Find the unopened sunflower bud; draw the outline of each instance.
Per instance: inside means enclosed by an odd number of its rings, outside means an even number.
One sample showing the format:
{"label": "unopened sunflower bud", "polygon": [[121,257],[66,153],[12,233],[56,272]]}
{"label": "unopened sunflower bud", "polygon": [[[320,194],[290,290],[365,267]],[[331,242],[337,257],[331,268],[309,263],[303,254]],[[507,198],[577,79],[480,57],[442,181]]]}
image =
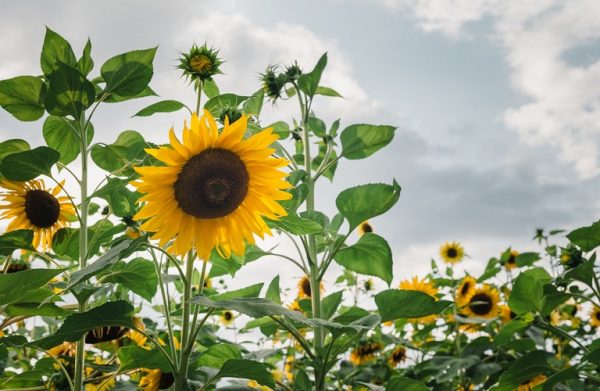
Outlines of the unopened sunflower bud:
{"label": "unopened sunflower bud", "polygon": [[205,44],[199,47],[194,44],[188,53],[182,53],[179,59],[180,61],[178,68],[183,70],[183,75],[190,79],[192,81],[199,81],[203,82],[208,80],[212,80],[212,77],[222,73],[219,68],[223,61],[218,56],[218,50],[209,47]]}

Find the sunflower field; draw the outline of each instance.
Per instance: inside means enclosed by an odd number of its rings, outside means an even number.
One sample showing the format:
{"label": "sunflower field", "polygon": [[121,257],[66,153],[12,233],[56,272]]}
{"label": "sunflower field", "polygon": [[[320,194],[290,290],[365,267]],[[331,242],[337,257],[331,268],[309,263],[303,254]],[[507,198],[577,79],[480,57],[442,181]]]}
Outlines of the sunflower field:
{"label": "sunflower field", "polygon": [[[342,190],[331,207],[321,204],[319,187],[325,181],[332,182],[347,160],[366,159],[391,143],[396,127],[382,124],[343,124],[343,119],[328,123],[319,118],[319,102],[342,97],[339,92],[320,83],[327,66],[326,53],[306,70],[293,61],[275,66],[267,64],[252,95],[219,90],[222,59],[218,50],[207,45],[194,45],[181,54],[172,78],[185,77],[196,101],[158,100],[151,86],[156,48],[128,51],[96,64],[89,39],[79,56],[64,37],[47,27],[40,55],[40,75],[24,75],[0,81],[0,106],[18,121],[30,122],[32,130],[41,131],[45,145],[31,145],[16,135],[0,144],[0,390],[126,390],[424,390],[600,390],[600,285],[593,251],[600,245],[600,221],[570,232],[537,230],[531,244],[536,251],[520,252],[512,248],[491,256],[483,273],[472,274],[458,267],[469,252],[456,240],[440,244],[439,254],[422,254],[420,261],[432,261],[428,275],[394,276],[392,250],[373,219],[389,211],[400,199],[401,187],[390,172],[389,183],[370,183]],[[143,131],[125,130],[113,141],[94,130],[95,113],[114,111],[118,103],[153,96],[156,102],[128,116],[146,117],[184,111],[188,120],[164,131],[161,139],[147,140]],[[271,262],[289,262],[301,279],[284,275],[236,290],[227,286],[252,261],[268,269]],[[262,123],[261,108],[283,100],[298,101],[295,114],[273,123]],[[102,171],[101,181],[93,182],[93,170]],[[330,216],[321,211],[333,207],[338,211]]]}

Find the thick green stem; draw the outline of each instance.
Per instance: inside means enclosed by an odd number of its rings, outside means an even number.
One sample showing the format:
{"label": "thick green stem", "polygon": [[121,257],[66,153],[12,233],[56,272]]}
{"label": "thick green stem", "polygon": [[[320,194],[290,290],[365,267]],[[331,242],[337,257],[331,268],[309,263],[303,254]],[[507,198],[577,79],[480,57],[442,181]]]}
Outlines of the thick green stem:
{"label": "thick green stem", "polygon": [[181,340],[181,346],[185,347],[180,350],[181,354],[180,356],[178,373],[175,379],[175,391],[181,391],[185,389],[189,356],[188,351],[184,348],[187,346],[189,337],[191,333],[190,326],[190,312],[191,307],[190,303],[192,287],[192,283],[194,267],[194,256],[191,250],[188,254],[186,262],[186,281],[184,285],[183,300],[183,306]]}
{"label": "thick green stem", "polygon": [[[87,238],[88,194],[88,166],[87,143],[87,123],[83,112],[79,122],[80,141],[81,169],[80,190],[80,196],[81,200],[80,207],[79,255],[79,268],[81,269],[87,266]],[[82,337],[77,343],[77,347],[75,361],[75,372],[74,385],[75,391],[82,391],[84,387],[83,381],[85,358],[85,337]],[[84,312],[86,309],[86,300],[79,301],[79,312]]]}
{"label": "thick green stem", "polygon": [[203,85],[201,81],[198,81],[197,88],[197,96],[196,109],[196,113],[199,117],[199,112],[201,104],[202,89]]}

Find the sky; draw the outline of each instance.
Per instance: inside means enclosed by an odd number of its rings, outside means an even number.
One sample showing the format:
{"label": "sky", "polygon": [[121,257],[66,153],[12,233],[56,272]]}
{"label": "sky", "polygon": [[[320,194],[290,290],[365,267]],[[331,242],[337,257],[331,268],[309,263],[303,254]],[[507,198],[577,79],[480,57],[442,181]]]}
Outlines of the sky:
{"label": "sky", "polygon": [[[217,81],[222,91],[248,95],[259,88],[258,74],[271,64],[289,64],[295,60],[308,71],[325,51],[330,59],[322,83],[339,91],[344,99],[317,99],[314,113],[329,123],[341,117],[342,128],[353,123],[390,124],[398,127],[392,144],[366,160],[341,162],[334,184],[320,184],[316,208],[331,214],[335,211],[335,195],[345,188],[369,182],[391,182],[395,178],[403,188],[399,203],[385,215],[371,220],[376,232],[388,240],[394,255],[394,285],[414,274],[425,275],[442,242],[456,240],[463,244],[469,257],[461,266],[475,274],[483,269],[487,260],[511,246],[520,251],[539,250],[532,238],[537,227],[571,229],[594,222],[599,216],[600,129],[600,76],[600,2],[593,0],[505,0],[323,0],[293,1],[267,0],[245,1],[45,1],[29,2],[4,0],[0,19],[0,80],[24,74],[39,75],[39,55],[46,25],[67,38],[79,55],[88,36],[92,39],[95,75],[103,61],[120,52],[159,46],[154,64],[155,74],[151,85],[162,99],[179,99],[192,105],[193,94],[175,68],[179,52],[204,41],[218,49],[226,62]],[[120,131],[133,128],[153,142],[167,142],[167,129],[182,127],[185,112],[142,118],[130,118],[138,110],[160,99],[155,97],[102,106],[94,120],[96,142],[112,142]],[[278,259],[264,259],[246,267],[231,286],[268,281],[278,273],[290,288],[301,273]],[[4,111],[0,111],[0,138],[24,138],[34,145],[43,145],[41,130],[42,122],[20,123]],[[295,102],[281,102],[265,110],[262,124],[298,117]],[[329,285],[335,280],[337,269],[326,276]]]}

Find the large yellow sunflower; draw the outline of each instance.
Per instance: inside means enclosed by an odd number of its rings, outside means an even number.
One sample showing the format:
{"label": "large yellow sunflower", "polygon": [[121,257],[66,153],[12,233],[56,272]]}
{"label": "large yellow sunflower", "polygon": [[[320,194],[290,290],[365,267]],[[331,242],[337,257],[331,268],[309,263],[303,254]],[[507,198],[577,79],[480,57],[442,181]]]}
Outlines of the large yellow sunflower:
{"label": "large yellow sunflower", "polygon": [[350,360],[353,365],[359,366],[375,359],[375,354],[381,350],[384,346],[379,342],[372,342],[370,343],[362,343],[357,347],[351,351]]}
{"label": "large yellow sunflower", "polygon": [[[410,290],[419,291],[429,295],[433,297],[437,300],[436,293],[437,295],[438,290],[433,284],[432,282],[429,282],[424,279],[420,279],[415,276],[410,280],[405,280],[401,281],[400,285],[400,289],[405,290]],[[433,322],[437,319],[438,315],[429,315],[424,317],[416,318],[412,318],[409,320],[418,322],[424,324],[428,324]]]}
{"label": "large yellow sunflower", "polygon": [[277,201],[289,199],[291,195],[283,190],[292,187],[284,178],[288,175],[279,169],[288,163],[286,159],[271,157],[275,150],[269,146],[278,138],[270,127],[244,140],[248,119],[244,116],[230,125],[227,119],[220,134],[213,116],[206,111],[202,117],[192,116],[190,126],[184,125],[182,143],[176,136],[172,127],[169,134],[170,145],[146,151],[166,165],[161,167],[137,167],[136,171],[141,175],[141,179],[132,183],[144,196],[139,200],[145,204],[135,216],[136,220],[147,219],[140,228],[154,233],[151,239],[158,239],[161,247],[173,239],[169,250],[176,255],[184,254],[194,246],[199,257],[207,260],[214,247],[224,257],[228,258],[232,252],[240,255],[244,254],[245,242],[254,243],[254,233],[263,238],[265,233],[272,234],[262,218],[276,219],[286,215],[286,211]]}
{"label": "large yellow sunflower", "polygon": [[0,186],[6,189],[0,193],[0,197],[5,204],[0,205],[0,210],[4,210],[0,216],[1,219],[12,219],[7,228],[7,232],[19,229],[28,229],[34,231],[33,246],[37,249],[40,245],[44,251],[51,247],[53,234],[59,229],[67,225],[74,218],[75,210],[68,197],[59,195],[63,183],[53,189],[47,189],[42,179],[24,182],[10,181],[0,181]]}
{"label": "large yellow sunflower", "polygon": [[462,307],[466,305],[474,294],[476,289],[476,279],[470,276],[466,276],[458,287],[456,291],[455,301],[458,307]]}
{"label": "large yellow sunflower", "polygon": [[454,264],[459,262],[463,259],[464,255],[464,248],[457,242],[445,242],[440,248],[439,252],[440,256],[445,263]]}
{"label": "large yellow sunflower", "polygon": [[464,310],[467,316],[479,318],[493,318],[499,315],[499,295],[497,290],[486,284],[481,287],[477,288],[467,304],[464,308]]}

